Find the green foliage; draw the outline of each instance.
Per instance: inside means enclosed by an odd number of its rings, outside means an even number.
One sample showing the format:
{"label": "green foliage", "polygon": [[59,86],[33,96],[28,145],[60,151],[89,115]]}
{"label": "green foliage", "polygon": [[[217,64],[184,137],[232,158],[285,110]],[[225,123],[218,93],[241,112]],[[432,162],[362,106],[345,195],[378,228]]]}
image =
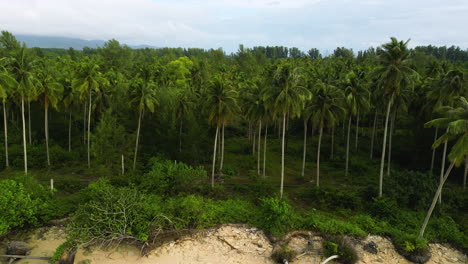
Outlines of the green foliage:
{"label": "green foliage", "polygon": [[324,240],[323,244],[324,250],[324,254],[327,258],[333,255],[339,255],[338,262],[345,264],[355,264],[358,260],[358,256],[356,251],[352,245],[344,238],[333,237],[327,240]]}
{"label": "green foliage", "polygon": [[274,198],[261,198],[260,203],[258,215],[258,226],[264,230],[269,232],[275,236],[281,236],[296,226],[297,226],[297,216],[293,208],[286,199]]}
{"label": "green foliage", "polygon": [[348,222],[333,218],[333,217],[323,214],[318,211],[313,211],[308,214],[304,219],[304,227],[310,229],[318,231],[324,234],[337,235],[348,235],[358,237],[362,237],[366,235],[366,232],[361,229],[358,225]]}
{"label": "green foliage", "polygon": [[55,250],[50,260],[49,259],[49,263],[53,264],[59,262],[64,253],[68,250],[72,250],[75,246],[76,248],[76,242],[69,240],[67,240],[58,246]]}
{"label": "green foliage", "polygon": [[[40,191],[35,193],[27,189],[32,185],[26,186],[20,181],[8,180],[0,180],[0,193],[2,194],[0,197],[0,211],[2,212],[0,215],[0,234],[4,234],[11,228],[18,227],[22,227],[26,225],[35,225],[39,224],[41,211],[46,205],[44,204],[45,200],[45,195]],[[36,183],[36,190],[40,190],[41,186]]]}
{"label": "green foliage", "polygon": [[169,160],[162,160],[154,159],[149,162],[150,171],[138,178],[139,184],[138,186],[140,190],[155,193],[161,195],[169,195],[186,194],[194,191],[200,184],[202,180],[206,178],[206,171],[201,167],[194,168],[181,162],[176,163]]}

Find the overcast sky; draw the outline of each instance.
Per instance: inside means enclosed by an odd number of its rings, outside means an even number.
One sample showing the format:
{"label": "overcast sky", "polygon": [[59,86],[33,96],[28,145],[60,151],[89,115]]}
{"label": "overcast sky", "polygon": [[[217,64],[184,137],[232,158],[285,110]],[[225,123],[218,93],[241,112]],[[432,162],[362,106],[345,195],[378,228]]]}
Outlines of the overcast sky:
{"label": "overcast sky", "polygon": [[344,46],[358,50],[384,43],[392,36],[405,40],[411,38],[410,46],[431,44],[436,45],[457,45],[464,49],[468,48],[468,0],[172,0],[0,0],[0,29],[10,31],[16,34],[28,34],[72,37],[107,40],[113,38],[128,44],[147,44],[157,46],[215,48],[221,47],[228,52],[236,51],[240,42],[249,47],[260,45],[282,45],[307,50],[313,47],[330,52],[337,46]]}

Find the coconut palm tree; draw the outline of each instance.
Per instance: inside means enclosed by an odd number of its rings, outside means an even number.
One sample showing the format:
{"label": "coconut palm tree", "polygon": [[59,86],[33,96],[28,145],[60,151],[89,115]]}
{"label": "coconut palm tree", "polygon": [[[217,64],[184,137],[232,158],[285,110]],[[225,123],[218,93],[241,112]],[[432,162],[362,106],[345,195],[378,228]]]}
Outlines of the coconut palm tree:
{"label": "coconut palm tree", "polygon": [[327,127],[332,128],[337,124],[340,118],[345,112],[343,105],[343,101],[344,95],[342,91],[338,88],[332,85],[323,83],[324,82],[319,81],[315,86],[313,91],[314,97],[312,101],[311,109],[313,109],[312,114],[312,121],[313,125],[319,129],[319,134],[317,154],[317,165],[316,186],[319,187],[320,177],[320,158],[321,144],[323,129]]}
{"label": "coconut palm tree", "polygon": [[274,69],[273,74],[273,86],[267,93],[266,98],[271,97],[274,102],[273,105],[273,110],[275,114],[281,115],[282,121],[282,142],[281,175],[280,198],[283,194],[284,178],[284,162],[286,122],[286,116],[295,117],[300,115],[304,106],[305,100],[312,96],[310,92],[305,87],[304,75],[301,68],[294,65],[287,60],[281,60]]}
{"label": "coconut palm tree", "polygon": [[383,95],[388,101],[387,105],[384,132],[379,181],[379,197],[382,197],[383,178],[385,159],[389,118],[392,106],[397,97],[399,97],[406,87],[412,86],[417,75],[417,74],[410,66],[410,51],[407,46],[409,40],[405,42],[396,40],[398,39],[392,37],[390,42],[382,45],[382,48],[378,50],[379,60],[379,64],[373,73],[378,77],[378,85],[383,89]]}
{"label": "coconut palm tree", "polygon": [[80,63],[78,71],[75,77],[72,82],[73,89],[79,92],[82,98],[88,97],[87,123],[87,160],[88,168],[90,168],[90,139],[91,135],[90,128],[91,121],[92,101],[92,92],[99,92],[100,86],[104,85],[106,82],[102,75],[99,71],[99,65],[95,62],[87,58]]}
{"label": "coconut palm tree", "polygon": [[139,115],[138,120],[137,133],[135,147],[134,159],[133,164],[133,169],[136,169],[136,164],[138,149],[139,140],[142,115],[147,108],[150,112],[154,112],[155,107],[159,104],[156,94],[156,85],[152,81],[146,80],[146,81],[141,78],[137,78],[131,81],[131,98],[132,96],[131,104],[136,105]]}
{"label": "coconut palm tree", "polygon": [[176,114],[176,118],[179,122],[179,152],[182,152],[182,136],[183,124],[184,118],[185,118],[192,113],[192,110],[194,106],[191,91],[187,89],[183,89],[185,90],[180,90],[177,92],[176,99],[176,104],[175,108]]}
{"label": "coconut palm tree", "polygon": [[35,59],[28,51],[24,44],[20,49],[13,52],[13,56],[10,63],[11,71],[16,80],[18,84],[15,90],[15,94],[20,98],[21,104],[22,127],[23,129],[23,142],[24,164],[24,169],[26,175],[28,171],[27,153],[26,130],[25,117],[24,112],[24,108],[25,100],[27,100],[31,94],[35,94],[36,88],[38,83],[33,71],[35,67]]}
{"label": "coconut palm tree", "polygon": [[[468,102],[465,97],[458,97],[458,107],[446,106],[441,109],[444,117],[442,118],[435,119],[425,124],[425,127],[431,127],[433,126],[441,128],[446,128],[446,133],[439,137],[433,145],[433,149],[437,147],[441,144],[451,140],[456,140],[448,156],[448,158],[451,163],[447,169],[439,185],[421,228],[418,238],[422,238],[429,220],[442,191],[443,186],[454,166],[459,166],[463,163],[467,164],[468,156]],[[465,170],[464,181],[466,183],[466,168]]]}
{"label": "coconut palm tree", "polygon": [[[208,114],[208,120],[210,124],[216,124],[216,131],[215,135],[213,156],[211,185],[214,189],[214,179],[216,160],[216,152],[218,136],[220,128],[222,128],[222,134],[221,139],[224,144],[224,125],[235,116],[239,109],[236,102],[237,92],[232,87],[232,85],[229,79],[222,75],[216,75],[211,81],[206,92],[205,108]],[[222,170],[224,154],[224,145],[222,144],[220,171]]]}
{"label": "coconut palm tree", "polygon": [[40,67],[37,75],[40,84],[38,87],[38,96],[44,105],[44,113],[45,119],[44,127],[46,143],[47,165],[50,166],[49,143],[48,110],[50,106],[57,109],[59,101],[62,99],[63,93],[63,86],[56,80],[54,76],[56,76],[58,71],[56,68],[53,68],[53,61],[44,59],[39,63]]}
{"label": "coconut palm tree", "polygon": [[[0,65],[0,98],[2,99],[3,107],[4,129],[5,152],[5,164],[7,168],[9,167],[8,146],[8,134],[6,108],[6,102],[9,95],[12,91],[13,88],[18,86],[18,84],[14,78],[10,75],[4,67]],[[0,60],[1,63],[4,60]]]}
{"label": "coconut palm tree", "polygon": [[[363,73],[357,74],[353,71],[351,71],[344,77],[346,102],[348,117],[348,128],[347,137],[346,154],[346,158],[345,175],[348,176],[349,153],[350,135],[352,116],[356,116],[357,118],[356,128],[358,129],[359,115],[359,111],[369,108],[370,104],[369,103],[370,93],[363,79]],[[358,130],[356,130],[356,149],[357,147],[357,142]]]}

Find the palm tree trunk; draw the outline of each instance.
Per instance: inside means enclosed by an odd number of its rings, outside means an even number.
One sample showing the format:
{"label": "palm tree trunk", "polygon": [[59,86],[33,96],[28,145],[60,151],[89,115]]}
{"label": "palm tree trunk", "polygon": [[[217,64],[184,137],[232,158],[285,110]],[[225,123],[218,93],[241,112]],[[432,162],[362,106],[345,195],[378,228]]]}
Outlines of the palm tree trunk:
{"label": "palm tree trunk", "polygon": [[465,157],[465,167],[463,181],[463,186],[464,190],[466,188],[466,184],[468,172],[468,157]]}
{"label": "palm tree trunk", "polygon": [[251,135],[252,123],[250,120],[248,123],[248,134],[247,132],[248,136],[249,142],[252,138]]}
{"label": "palm tree trunk", "polygon": [[349,160],[349,150],[350,138],[350,134],[352,118],[351,112],[350,114],[348,124],[347,140],[346,151],[346,159],[345,170],[345,174],[346,178],[348,176]]}
{"label": "palm tree trunk", "polygon": [[321,142],[323,131],[323,122],[321,122],[320,130],[319,133],[319,137],[317,153],[317,171],[316,186],[319,187],[320,173],[320,156]]}
{"label": "palm tree trunk", "polygon": [[379,197],[383,196],[382,195],[383,181],[384,167],[385,163],[386,145],[387,133],[388,125],[388,121],[390,113],[391,107],[391,101],[389,101],[387,108],[385,123],[384,130],[383,142],[381,158],[380,174],[379,179]]}
{"label": "palm tree trunk", "polygon": [[438,198],[438,196],[439,198],[444,184],[448,177],[451,171],[454,166],[454,162],[452,162],[446,172],[442,180],[439,184],[438,188],[434,197],[431,205],[428,211],[420,231],[418,238],[419,239],[423,238],[424,233],[429,220],[434,209]]}
{"label": "palm tree trunk", "polygon": [[[253,136],[252,134],[253,138],[252,151],[252,155],[255,155],[256,151],[256,133],[254,132],[252,132]],[[252,131],[255,131],[255,125],[253,125],[253,127]]]}
{"label": "palm tree trunk", "polygon": [[32,139],[31,124],[31,117],[30,106],[30,102],[28,99],[28,122],[29,132],[28,130],[29,136],[29,144],[32,144]]}
{"label": "palm tree trunk", "polygon": [[70,109],[69,118],[69,126],[68,141],[69,141],[68,144],[69,142],[68,147],[68,151],[71,152],[71,132],[72,116],[72,112]]}
{"label": "palm tree trunk", "polygon": [[5,152],[5,156],[6,168],[10,167],[9,166],[8,148],[8,137],[7,120],[6,107],[4,99],[3,101],[3,106],[4,124],[4,136]]}
{"label": "palm tree trunk", "polygon": [[[436,150],[437,149],[433,148],[431,161],[430,170],[431,174],[433,171],[434,163]],[[437,126],[435,130],[434,143],[437,139],[438,134],[438,130]]]}
{"label": "palm tree trunk", "polygon": [[91,110],[92,103],[91,98],[91,89],[89,92],[89,98],[88,115],[88,132],[87,149],[87,154],[88,168],[90,168],[90,135],[91,137],[90,128]]}
{"label": "palm tree trunk", "polygon": [[334,158],[334,125],[332,128],[331,134],[332,132],[331,137],[331,150],[330,159],[333,160]]}
{"label": "palm tree trunk", "polygon": [[284,162],[285,144],[285,137],[286,119],[286,112],[283,113],[282,136],[282,146],[281,165],[281,179],[280,194],[280,198],[282,198],[283,194],[284,176]]}
{"label": "palm tree trunk", "polygon": [[[440,176],[440,184],[443,180],[443,178],[445,170],[445,164],[447,148],[447,141],[445,141],[444,144],[443,153],[441,169]],[[439,204],[441,204],[442,200],[442,192],[440,192],[439,199]]]}
{"label": "palm tree trunk", "polygon": [[396,109],[395,109],[392,115],[391,123],[390,127],[389,136],[389,144],[387,162],[388,162],[387,169],[387,176],[390,176],[391,162],[391,157],[392,143],[392,139],[393,135],[396,112]]}
{"label": "palm tree trunk", "polygon": [[262,123],[260,119],[259,124],[258,140],[257,153],[257,174],[260,175],[260,165],[261,155],[260,157],[261,151],[261,135]]}
{"label": "palm tree trunk", "polygon": [[219,175],[222,176],[223,176],[223,172],[224,156],[224,131],[225,125],[223,122],[222,126],[221,135],[221,158],[220,162]]}
{"label": "palm tree trunk", "polygon": [[121,157],[121,175],[123,176],[125,171],[125,167],[124,163],[125,165],[124,158],[124,154],[122,154]]}
{"label": "palm tree trunk", "polygon": [[263,177],[266,177],[266,154],[267,142],[268,126],[268,121],[265,127],[264,143],[263,164]]}
{"label": "palm tree trunk", "polygon": [[213,157],[212,168],[212,172],[211,185],[213,189],[214,187],[214,176],[215,172],[216,158],[217,146],[217,142],[219,130],[219,125],[217,125],[216,130],[214,145]]}
{"label": "palm tree trunk", "polygon": [[179,152],[181,152],[182,146],[182,120],[180,121],[179,136]]}
{"label": "palm tree trunk", "polygon": [[140,109],[139,117],[138,119],[137,134],[135,148],[134,158],[133,165],[133,170],[135,170],[136,166],[137,155],[138,149],[139,139],[141,124],[141,120],[143,109]]}
{"label": "palm tree trunk", "polygon": [[83,143],[86,144],[86,138],[87,124],[86,120],[87,116],[87,102],[85,102],[84,109],[83,130]]}
{"label": "palm tree trunk", "polygon": [[49,143],[48,126],[48,107],[46,104],[45,109],[45,131],[46,147],[47,161],[47,165],[50,166],[50,159],[49,150],[49,146],[48,141]]}
{"label": "palm tree trunk", "polygon": [[373,128],[371,140],[370,153],[370,159],[372,159],[373,158],[374,144],[375,133],[376,129],[377,113],[377,109],[376,109],[374,117]]}
{"label": "palm tree trunk", "polygon": [[301,176],[304,177],[305,165],[306,159],[306,155],[307,137],[307,129],[308,123],[306,119],[304,119],[304,134],[303,151],[303,160],[302,165]]}
{"label": "palm tree trunk", "polygon": [[27,162],[27,153],[26,130],[24,105],[24,96],[22,96],[21,101],[21,109],[22,119],[23,137],[23,143],[24,161],[24,169],[26,175],[28,171]]}
{"label": "palm tree trunk", "polygon": [[357,151],[358,146],[358,142],[359,126],[359,107],[357,113],[356,128],[355,143],[355,150]]}

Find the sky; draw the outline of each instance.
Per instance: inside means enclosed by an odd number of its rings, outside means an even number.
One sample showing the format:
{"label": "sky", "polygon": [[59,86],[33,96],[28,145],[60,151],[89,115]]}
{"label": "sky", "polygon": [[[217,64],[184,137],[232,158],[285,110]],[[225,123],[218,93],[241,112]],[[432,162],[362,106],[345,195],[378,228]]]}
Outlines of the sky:
{"label": "sky", "polygon": [[16,34],[25,34],[72,37],[90,40],[95,39],[103,40],[116,39],[123,43],[134,45],[144,44],[162,47],[175,47],[222,48],[228,52],[236,52],[240,43],[247,47],[279,45],[298,48],[305,51],[311,48],[317,48],[326,53],[342,46],[351,48],[355,51],[378,46],[386,42],[393,36],[403,40],[411,39],[410,46],[425,45],[456,45],[464,49],[468,48],[468,0],[172,0],[0,0],[0,30],[6,30]]}

